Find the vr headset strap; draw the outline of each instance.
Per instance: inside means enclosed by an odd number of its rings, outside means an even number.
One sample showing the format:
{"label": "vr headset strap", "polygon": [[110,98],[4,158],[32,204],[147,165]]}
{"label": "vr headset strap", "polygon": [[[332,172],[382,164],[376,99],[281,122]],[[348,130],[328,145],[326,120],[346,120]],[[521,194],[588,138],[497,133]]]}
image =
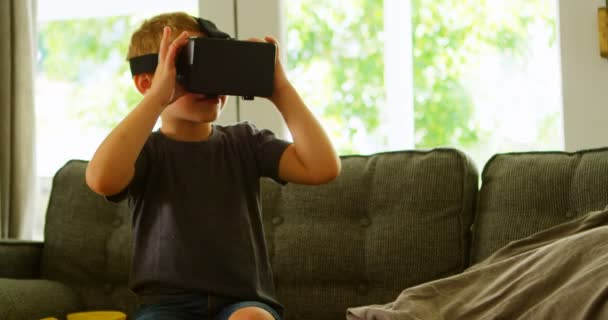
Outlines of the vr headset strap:
{"label": "vr headset strap", "polygon": [[[131,73],[133,77],[138,74],[149,73],[153,73],[155,70],[158,63],[158,53],[153,53],[140,56],[134,57],[129,60]],[[203,19],[199,17],[193,17],[198,23],[200,30],[207,35],[207,37],[213,38],[226,39],[230,39],[230,36],[226,33],[218,29],[214,23],[208,20]]]}
{"label": "vr headset strap", "polygon": [[149,73],[153,73],[155,70],[158,63],[158,53],[148,54],[132,58],[129,60],[131,73],[133,77],[138,74]]}
{"label": "vr headset strap", "polygon": [[218,29],[214,23],[209,20],[206,20],[199,17],[193,17],[197,20],[200,30],[204,33],[209,37],[212,38],[229,39],[230,37],[228,34]]}

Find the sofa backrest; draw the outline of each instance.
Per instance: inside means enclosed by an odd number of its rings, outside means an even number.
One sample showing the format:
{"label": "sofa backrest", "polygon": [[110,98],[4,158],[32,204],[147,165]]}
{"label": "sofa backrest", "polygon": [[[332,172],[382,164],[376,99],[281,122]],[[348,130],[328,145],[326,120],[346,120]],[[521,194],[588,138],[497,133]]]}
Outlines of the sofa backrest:
{"label": "sofa backrest", "polygon": [[431,151],[404,151],[384,153],[368,156],[348,156],[342,158],[342,173],[334,182],[320,186],[306,186],[291,184],[281,186],[267,180],[262,183],[262,198],[267,239],[279,300],[286,305],[286,319],[304,319],[327,320],[344,319],[346,307],[390,302],[404,289],[410,286],[460,272],[467,266],[470,227],[478,185],[478,175],[475,168],[464,154],[455,150],[440,149]]}
{"label": "sofa backrest", "polygon": [[482,173],[482,185],[480,190],[475,221],[472,251],[472,263],[479,262],[509,242],[526,237],[542,230],[575,218],[588,212],[605,208],[608,204],[608,147],[571,153],[563,152],[529,152],[497,154],[486,163]]}
{"label": "sofa backrest", "polygon": [[83,299],[82,304],[87,310],[100,309],[117,309],[133,312],[136,302],[135,296],[127,288],[132,240],[130,229],[130,214],[125,201],[118,205],[109,202],[89,189],[85,182],[86,161],[78,160],[71,160],[58,171],[53,179],[52,189],[47,210],[45,229],[45,240],[41,266],[41,274],[42,278],[60,281],[72,287]]}
{"label": "sofa backrest", "polygon": [[[463,153],[449,148],[429,151],[399,151],[366,156],[342,156],[342,174],[334,181],[324,186],[279,185],[264,178],[261,183],[265,230],[279,297],[287,309],[287,319],[343,319],[346,307],[391,301],[403,288],[462,271],[467,265],[470,225],[473,218],[478,176],[476,169]],[[45,278],[64,282],[80,293],[86,309],[119,309],[131,313],[135,307],[135,297],[127,288],[131,249],[130,214],[125,201],[118,205],[110,203],[90,190],[85,183],[86,161],[71,160],[55,174],[47,212],[41,275]]]}

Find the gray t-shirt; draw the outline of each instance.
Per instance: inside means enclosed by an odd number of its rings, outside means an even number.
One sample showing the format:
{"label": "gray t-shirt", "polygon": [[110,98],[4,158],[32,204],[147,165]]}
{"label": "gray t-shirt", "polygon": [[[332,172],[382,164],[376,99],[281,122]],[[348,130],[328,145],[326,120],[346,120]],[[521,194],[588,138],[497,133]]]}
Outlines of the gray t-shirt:
{"label": "gray t-shirt", "polygon": [[272,272],[267,253],[261,211],[259,178],[265,176],[285,184],[278,176],[279,161],[289,142],[277,139],[271,131],[258,129],[250,123],[245,122],[230,126],[214,125],[208,141],[196,142],[174,141],[158,131],[152,133],[145,144],[136,162],[134,179],[124,191],[107,199],[115,202],[127,198],[133,211],[132,220],[134,248],[129,287],[139,295],[157,295],[200,292],[238,300],[255,300],[264,302],[282,311],[282,307],[276,300]]}

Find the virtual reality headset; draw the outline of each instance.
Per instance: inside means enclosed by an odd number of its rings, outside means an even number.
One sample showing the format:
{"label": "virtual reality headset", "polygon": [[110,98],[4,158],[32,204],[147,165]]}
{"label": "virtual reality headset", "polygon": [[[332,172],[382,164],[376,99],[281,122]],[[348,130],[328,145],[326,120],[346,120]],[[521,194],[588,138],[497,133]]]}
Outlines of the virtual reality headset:
{"label": "virtual reality headset", "polygon": [[[186,91],[210,95],[226,95],[241,96],[245,99],[250,100],[254,97],[270,97],[273,92],[273,88],[276,47],[270,43],[243,41],[233,39],[227,34],[219,30],[211,21],[196,17],[201,31],[207,37],[191,37],[176,58],[177,81]],[[154,72],[158,63],[158,53],[135,57],[129,60],[132,75]]]}

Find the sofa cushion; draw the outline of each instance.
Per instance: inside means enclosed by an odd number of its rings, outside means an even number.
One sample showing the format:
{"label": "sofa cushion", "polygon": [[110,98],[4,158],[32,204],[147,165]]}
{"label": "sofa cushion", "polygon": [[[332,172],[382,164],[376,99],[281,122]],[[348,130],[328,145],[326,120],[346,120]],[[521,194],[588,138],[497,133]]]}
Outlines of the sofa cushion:
{"label": "sofa cushion", "polygon": [[463,153],[450,149],[438,149],[430,151],[404,151],[384,153],[367,156],[342,156],[342,173],[334,182],[320,186],[307,186],[292,184],[281,186],[268,180],[262,182],[262,198],[267,239],[279,299],[286,307],[286,319],[344,319],[346,307],[384,302],[394,298],[403,288],[462,271],[467,265],[470,224],[472,220],[478,180],[477,170]]}
{"label": "sofa cushion", "polygon": [[591,211],[603,209],[608,203],[608,148],[600,148],[571,153],[565,152],[530,152],[497,154],[486,163],[482,173],[482,186],[480,191],[474,227],[472,262],[479,262],[510,242],[529,236],[537,232],[580,216]]}
{"label": "sofa cushion", "polygon": [[43,280],[10,279],[4,278],[0,278],[0,315],[0,319],[7,320],[31,320],[40,319],[46,317],[60,317],[68,313],[79,311],[83,308],[77,295],[72,289],[65,285],[55,281]]}
{"label": "sofa cushion", "polygon": [[45,240],[42,260],[41,277],[61,282],[71,287],[81,296],[86,310],[101,309],[117,309],[130,313],[135,308],[135,296],[127,287],[131,250],[130,212],[125,202],[118,205],[109,202],[89,189],[85,182],[86,161],[78,160],[71,160],[54,175],[51,195],[47,210],[45,229]]}

